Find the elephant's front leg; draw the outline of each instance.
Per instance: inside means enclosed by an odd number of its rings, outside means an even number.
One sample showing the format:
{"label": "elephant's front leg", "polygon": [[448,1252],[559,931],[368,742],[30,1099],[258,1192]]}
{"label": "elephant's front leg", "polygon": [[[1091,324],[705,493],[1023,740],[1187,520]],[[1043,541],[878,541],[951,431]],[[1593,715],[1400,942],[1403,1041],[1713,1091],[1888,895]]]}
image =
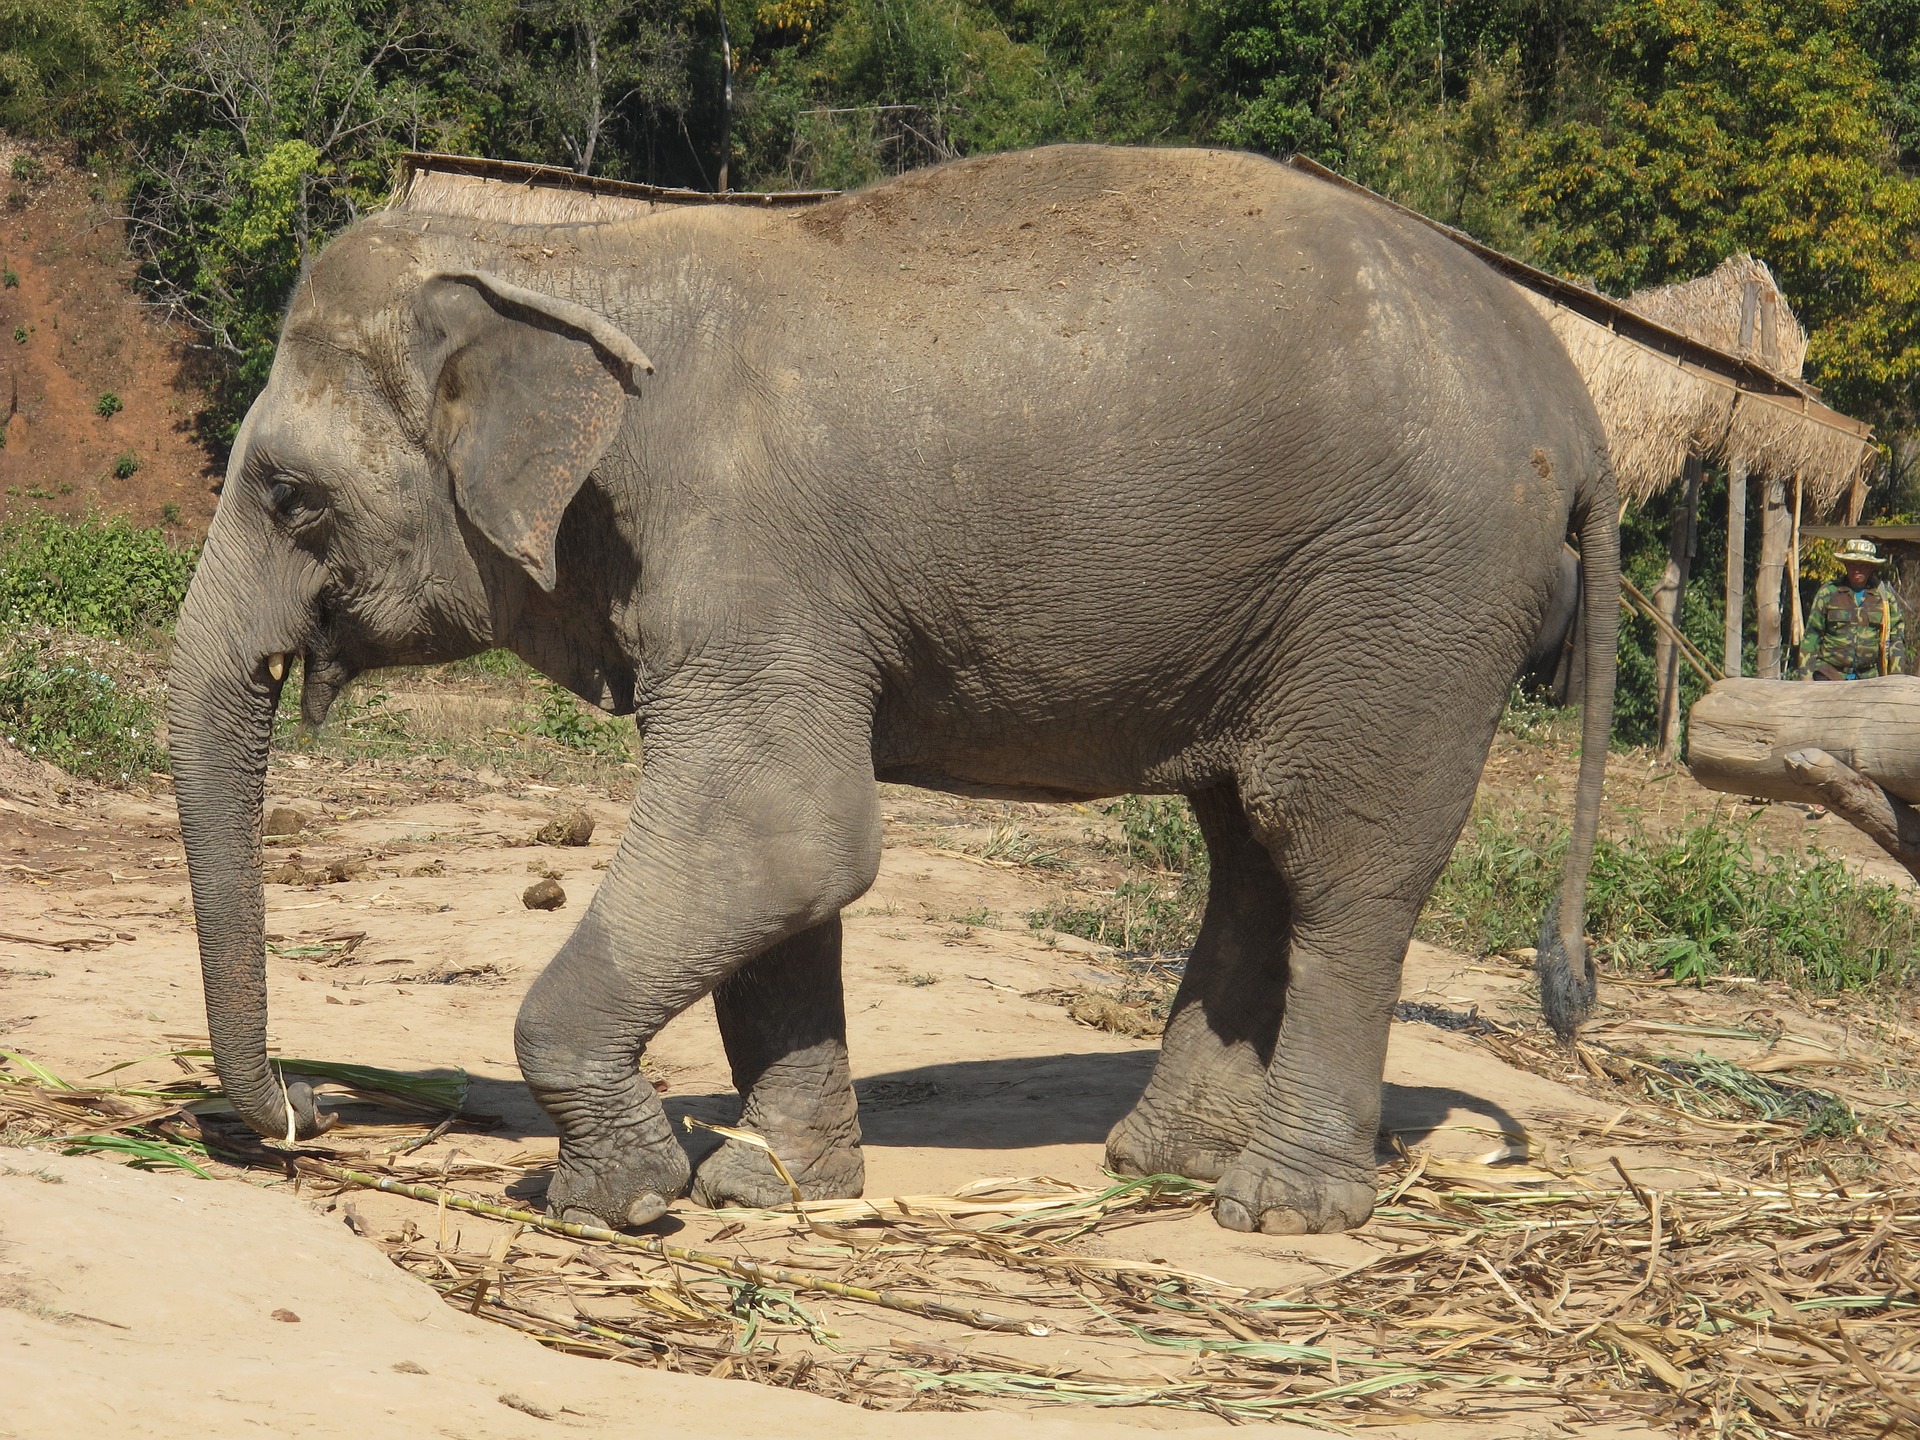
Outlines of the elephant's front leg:
{"label": "elephant's front leg", "polygon": [[[548,1197],[551,1212],[588,1223],[637,1226],[657,1218],[688,1183],[689,1163],[652,1088],[637,1071],[641,1053],[662,1026],[756,958],[773,959],[795,938],[825,926],[870,885],[879,863],[880,829],[866,716],[838,711],[829,697],[855,688],[815,676],[802,683],[761,666],[748,686],[717,696],[713,690],[649,706],[647,762],[620,852],[576,931],[525,997],[516,1026],[516,1049],[528,1086],[561,1132],[560,1156]],[[845,1085],[843,1042],[838,1074]]]}
{"label": "elephant's front leg", "polygon": [[[841,922],[838,916],[772,948],[736,972],[714,992],[714,1005],[735,1082],[743,1101],[740,1126],[766,1139],[808,1200],[859,1196],[865,1179],[859,1125],[848,1060],[841,964]],[[788,1203],[792,1194],[761,1148],[730,1140],[703,1163],[695,1179],[693,1198],[700,1205],[771,1207]]]}

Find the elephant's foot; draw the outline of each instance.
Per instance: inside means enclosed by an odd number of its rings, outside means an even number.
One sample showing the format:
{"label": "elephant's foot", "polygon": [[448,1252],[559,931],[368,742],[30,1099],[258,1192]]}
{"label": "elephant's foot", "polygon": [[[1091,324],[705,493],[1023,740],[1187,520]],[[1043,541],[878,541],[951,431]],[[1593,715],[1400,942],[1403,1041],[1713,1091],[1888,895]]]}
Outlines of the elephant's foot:
{"label": "elephant's foot", "polygon": [[1200,1181],[1216,1181],[1234,1163],[1245,1143],[1246,1133],[1225,1134],[1218,1125],[1206,1125],[1194,1117],[1151,1105],[1145,1099],[1115,1125],[1106,1142],[1106,1166],[1118,1174],[1138,1176],[1173,1174]]}
{"label": "elephant's foot", "polygon": [[[702,1163],[694,1179],[692,1198],[696,1204],[709,1208],[742,1207],[772,1209],[790,1205],[794,1197],[786,1182],[777,1174],[764,1149],[730,1139]],[[800,1159],[772,1136],[768,1137],[806,1200],[857,1198],[864,1188],[864,1156],[859,1144],[839,1145]]]}
{"label": "elephant's foot", "polygon": [[1359,1227],[1371,1216],[1376,1196],[1375,1175],[1370,1165],[1361,1170],[1325,1162],[1325,1168],[1311,1173],[1260,1159],[1249,1152],[1238,1158],[1218,1180],[1213,1214],[1218,1224],[1230,1230],[1280,1235],[1339,1232]]}
{"label": "elephant's foot", "polygon": [[[864,1160],[855,1097],[848,1081],[820,1086],[812,1075],[791,1077],[768,1074],[747,1099],[738,1128],[765,1139],[807,1200],[859,1197],[864,1187]],[[776,1208],[792,1204],[793,1192],[776,1171],[766,1149],[731,1139],[700,1164],[691,1193],[695,1203],[709,1208],[727,1207]]]}
{"label": "elephant's foot", "polygon": [[591,1118],[577,1097],[535,1093],[562,1130],[559,1160],[548,1190],[548,1212],[562,1221],[615,1229],[643,1226],[661,1217],[673,1199],[686,1192],[691,1166],[649,1087],[642,1100],[616,1121],[601,1120],[602,1108],[595,1105]]}

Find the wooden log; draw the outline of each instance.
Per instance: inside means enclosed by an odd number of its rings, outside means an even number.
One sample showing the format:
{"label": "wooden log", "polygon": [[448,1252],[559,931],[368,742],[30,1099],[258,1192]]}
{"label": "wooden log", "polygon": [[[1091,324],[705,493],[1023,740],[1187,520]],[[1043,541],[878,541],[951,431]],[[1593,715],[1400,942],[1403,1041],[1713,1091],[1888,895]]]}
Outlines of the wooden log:
{"label": "wooden log", "polygon": [[1717,682],[1689,713],[1687,763],[1696,781],[1710,788],[1737,794],[1821,804],[1831,803],[1787,757],[1815,749],[1904,802],[1920,802],[1920,677],[1893,676],[1849,682],[1802,682],[1731,678]]}
{"label": "wooden log", "polygon": [[1920,880],[1920,813],[1821,748],[1808,748],[1794,751],[1783,758],[1786,769],[1833,812],[1869,836],[1914,876]]}

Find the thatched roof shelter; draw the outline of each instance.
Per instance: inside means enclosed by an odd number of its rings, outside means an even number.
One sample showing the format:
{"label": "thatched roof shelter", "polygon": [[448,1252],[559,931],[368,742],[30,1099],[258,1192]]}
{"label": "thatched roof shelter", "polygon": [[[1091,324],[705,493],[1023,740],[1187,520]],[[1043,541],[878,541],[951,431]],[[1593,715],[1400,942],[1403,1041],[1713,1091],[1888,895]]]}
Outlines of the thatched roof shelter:
{"label": "thatched roof shelter", "polygon": [[1607,434],[1622,499],[1637,505],[1674,484],[1689,453],[1708,459],[1743,460],[1756,476],[1799,480],[1813,508],[1856,516],[1877,457],[1869,426],[1831,409],[1799,378],[1806,350],[1806,334],[1781,297],[1770,270],[1751,256],[1736,256],[1700,280],[1638,292],[1623,303],[1520,262],[1296,155],[1293,166],[1366,195],[1441,232],[1506,275],[1552,326],[1587,383]]}
{"label": "thatched roof shelter", "polygon": [[[1807,339],[1763,263],[1738,255],[1701,280],[1639,292],[1624,303],[1533,268],[1296,155],[1290,163],[1302,171],[1363,194],[1444,234],[1506,275],[1549,322],[1586,380],[1606,431],[1622,498],[1638,504],[1674,483],[1688,454],[1745,461],[1756,475],[1800,478],[1813,508],[1830,512],[1847,500],[1851,519],[1877,456],[1868,427],[1830,409],[1799,379]],[[712,194],[585,177],[561,168],[467,157],[412,154],[404,157],[391,204],[400,208],[467,215],[510,223],[568,223],[623,219],[685,205],[795,206],[830,198],[832,191]]]}

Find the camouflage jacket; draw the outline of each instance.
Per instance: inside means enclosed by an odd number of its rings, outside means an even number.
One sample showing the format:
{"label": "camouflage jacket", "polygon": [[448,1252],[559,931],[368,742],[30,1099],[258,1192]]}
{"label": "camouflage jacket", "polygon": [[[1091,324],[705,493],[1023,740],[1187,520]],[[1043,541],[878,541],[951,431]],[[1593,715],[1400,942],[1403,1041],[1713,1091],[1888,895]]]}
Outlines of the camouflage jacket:
{"label": "camouflage jacket", "polygon": [[1829,666],[1843,678],[1867,678],[1881,674],[1883,631],[1887,661],[1884,673],[1900,673],[1904,670],[1905,639],[1903,618],[1890,590],[1883,583],[1866,592],[1855,592],[1842,583],[1830,582],[1822,586],[1814,597],[1806,625],[1796,677],[1809,679],[1820,666]]}

